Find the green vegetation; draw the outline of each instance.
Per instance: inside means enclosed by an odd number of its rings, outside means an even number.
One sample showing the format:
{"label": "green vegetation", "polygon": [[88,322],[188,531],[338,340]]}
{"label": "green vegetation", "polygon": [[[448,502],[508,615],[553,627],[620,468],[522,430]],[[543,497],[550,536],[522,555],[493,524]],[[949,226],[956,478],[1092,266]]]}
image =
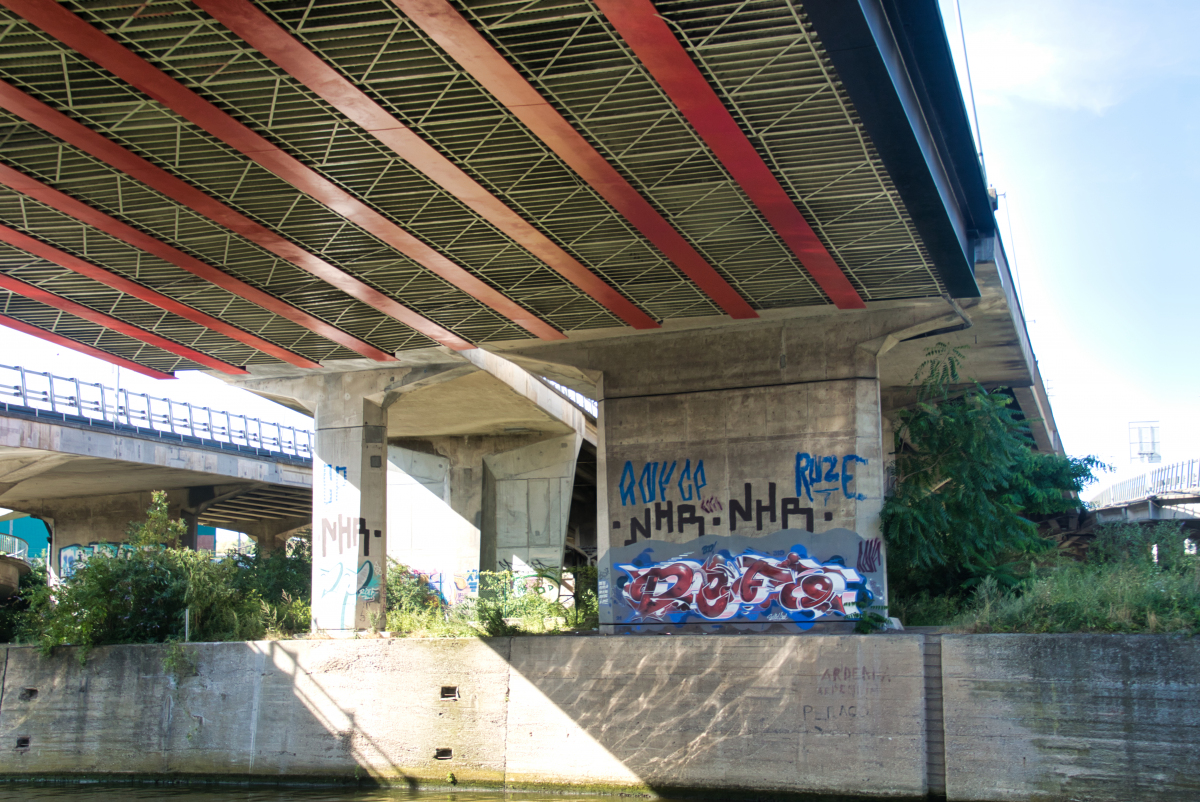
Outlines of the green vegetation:
{"label": "green vegetation", "polygon": [[885,501],[881,522],[888,549],[890,597],[952,596],[990,576],[1002,585],[1011,586],[1021,578],[1015,573],[1030,555],[1053,549],[1053,543],[1039,536],[1031,518],[1078,510],[1077,494],[1102,464],[1092,456],[1080,459],[1034,452],[1028,424],[1011,406],[1012,398],[999,389],[989,390],[974,382],[959,394],[962,349],[940,343],[929,349],[914,381],[917,403],[895,415],[893,490]]}
{"label": "green vegetation", "polygon": [[1049,632],[1172,633],[1200,634],[1200,558],[1186,550],[1183,530],[1177,523],[1163,522],[1146,528],[1135,524],[1119,524],[1100,527],[1086,563],[1062,557],[1031,569],[1029,578],[1013,589],[1003,589],[991,578],[982,582],[961,613],[949,621],[957,629],[969,632]]}
{"label": "green vegetation", "polygon": [[183,521],[170,520],[165,493],[156,492],[144,522],[134,522],[127,531],[130,548],[115,553],[97,552],[67,580],[52,589],[45,585],[45,577],[23,589],[15,605],[26,607],[15,614],[10,638],[39,644],[45,653],[60,645],[91,647],[104,644],[173,642],[185,640],[185,610],[190,618],[191,641],[249,640],[307,630],[309,622],[308,591],[311,560],[307,543],[290,548],[290,553],[236,555],[214,562],[208,554],[178,547],[185,530]]}
{"label": "green vegetation", "polygon": [[1011,406],[1011,398],[1000,389],[990,390],[970,381],[965,392],[958,392],[963,351],[940,343],[929,350],[915,380],[916,404],[896,414],[894,486],[883,507],[882,524],[888,548],[889,612],[909,626],[940,625],[971,632],[1200,632],[1200,566],[1195,555],[1186,553],[1183,532],[1176,524],[1101,526],[1083,561],[1062,553],[1054,539],[1040,536],[1035,521],[1079,510],[1078,494],[1102,465],[1095,457],[1073,458],[1034,452],[1028,425]]}
{"label": "green vegetation", "polygon": [[412,637],[463,637],[529,634],[569,630],[591,629],[598,625],[597,573],[595,568],[574,568],[575,586],[573,594],[567,595],[562,588],[563,577],[547,572],[528,577],[515,576],[512,572],[480,572],[478,596],[450,605],[429,585],[428,578],[393,560],[389,560],[387,587],[387,609],[386,628],[397,635]]}

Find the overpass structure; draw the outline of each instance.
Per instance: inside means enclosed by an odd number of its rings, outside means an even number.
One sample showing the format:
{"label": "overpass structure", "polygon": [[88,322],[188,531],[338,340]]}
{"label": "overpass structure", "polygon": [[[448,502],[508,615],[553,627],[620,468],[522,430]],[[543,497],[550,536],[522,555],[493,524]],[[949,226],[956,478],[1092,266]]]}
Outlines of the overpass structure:
{"label": "overpass structure", "polygon": [[188,543],[194,548],[198,525],[235,529],[251,535],[262,549],[274,549],[286,534],[309,523],[311,515],[311,432],[157,397],[0,364],[0,505],[42,518],[51,532],[50,569],[55,576],[69,576],[77,563],[99,548],[119,548],[129,522],[143,518],[153,490],[167,490],[172,514],[188,521]]}
{"label": "overpass structure", "polygon": [[1136,477],[1117,483],[1090,499],[1089,506],[1095,511],[1097,522],[1172,520],[1200,523],[1200,460],[1190,460],[1164,466]]}
{"label": "overpass structure", "polygon": [[[930,343],[969,345],[968,375],[1011,390],[1042,451],[1062,450],[1011,279],[936,0],[494,0],[158,0],[0,0],[0,322],[155,376],[199,367],[316,416],[314,476],[315,621],[327,630],[362,626],[378,611],[387,540],[397,532],[433,544],[445,527],[478,531],[477,569],[531,559],[558,564],[570,533],[592,538],[599,556],[604,626],[635,631],[667,627],[808,629],[886,592],[878,520],[885,484],[891,412],[912,401],[909,384]],[[427,490],[458,516],[435,525],[393,520],[399,485]],[[693,589],[739,582],[751,570],[764,590],[740,606],[723,589],[711,600]],[[547,379],[599,403],[594,424],[562,404]],[[580,473],[595,474],[595,512],[573,503]]]}

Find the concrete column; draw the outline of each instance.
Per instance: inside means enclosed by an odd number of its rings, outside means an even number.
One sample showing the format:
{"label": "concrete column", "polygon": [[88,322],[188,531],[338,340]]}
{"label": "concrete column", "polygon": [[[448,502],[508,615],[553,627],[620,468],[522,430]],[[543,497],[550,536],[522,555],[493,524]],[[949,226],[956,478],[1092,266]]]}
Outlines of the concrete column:
{"label": "concrete column", "polygon": [[387,540],[386,465],[386,418],[382,406],[366,398],[365,388],[357,386],[360,373],[327,374],[320,377],[322,391],[316,399],[316,452],[314,463],[313,532],[313,628],[334,633],[384,625]]}
{"label": "concrete column", "polygon": [[576,461],[583,439],[577,432],[485,457],[483,525],[481,564],[501,570],[520,571],[522,562],[531,569],[561,570],[570,511]]}
{"label": "concrete column", "polygon": [[[479,493],[453,481],[455,470],[453,455],[421,451],[389,444],[387,481],[388,499],[388,555],[409,568],[426,576],[447,602],[455,603],[477,592],[478,585],[480,532],[476,523],[479,516],[458,506]],[[467,468],[466,473],[470,476],[478,473]]]}
{"label": "concrete column", "polygon": [[571,366],[581,377],[599,374],[597,545],[600,557],[601,623],[610,631],[653,632],[677,626],[704,631],[805,631],[814,628],[848,629],[846,618],[886,604],[886,556],[879,523],[886,481],[879,357],[905,339],[944,324],[945,310],[882,310],[877,313],[812,315],[717,328],[636,335],[619,339],[524,348],[514,360]]}
{"label": "concrete column", "polygon": [[[152,492],[146,491],[111,495],[49,500],[23,505],[25,511],[44,520],[51,532],[48,560],[49,581],[53,584],[69,577],[94,554],[103,551],[117,555],[125,546],[129,524],[144,520],[152,500]],[[188,490],[184,489],[167,490],[169,515],[173,519],[182,517]]]}

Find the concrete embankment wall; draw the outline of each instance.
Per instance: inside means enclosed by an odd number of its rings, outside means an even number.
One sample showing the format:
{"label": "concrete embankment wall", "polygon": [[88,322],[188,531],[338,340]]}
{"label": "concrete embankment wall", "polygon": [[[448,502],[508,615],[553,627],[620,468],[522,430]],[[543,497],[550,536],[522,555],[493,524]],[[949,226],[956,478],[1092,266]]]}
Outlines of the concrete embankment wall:
{"label": "concrete embankment wall", "polygon": [[1193,800],[1200,797],[1199,641],[1151,636],[885,636],[540,637],[475,640],[329,640],[98,648],[81,667],[74,649],[44,659],[32,647],[4,647],[0,726],[0,776],[134,775],[347,780],[371,776],[400,784],[483,786],[577,786],[581,790],[675,793],[704,789],[722,796],[771,792],[901,797],[945,794],[951,800]]}

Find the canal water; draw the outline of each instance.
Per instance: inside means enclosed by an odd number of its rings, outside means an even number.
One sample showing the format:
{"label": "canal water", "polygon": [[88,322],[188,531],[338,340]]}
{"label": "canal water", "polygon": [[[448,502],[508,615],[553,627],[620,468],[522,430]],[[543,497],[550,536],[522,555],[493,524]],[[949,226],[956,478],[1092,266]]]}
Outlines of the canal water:
{"label": "canal water", "polygon": [[280,787],[257,788],[213,785],[194,786],[180,785],[115,785],[88,783],[13,783],[0,783],[0,802],[301,802],[570,802],[602,802],[613,798],[494,792],[414,791],[399,789],[366,789],[337,787],[315,788]]}

